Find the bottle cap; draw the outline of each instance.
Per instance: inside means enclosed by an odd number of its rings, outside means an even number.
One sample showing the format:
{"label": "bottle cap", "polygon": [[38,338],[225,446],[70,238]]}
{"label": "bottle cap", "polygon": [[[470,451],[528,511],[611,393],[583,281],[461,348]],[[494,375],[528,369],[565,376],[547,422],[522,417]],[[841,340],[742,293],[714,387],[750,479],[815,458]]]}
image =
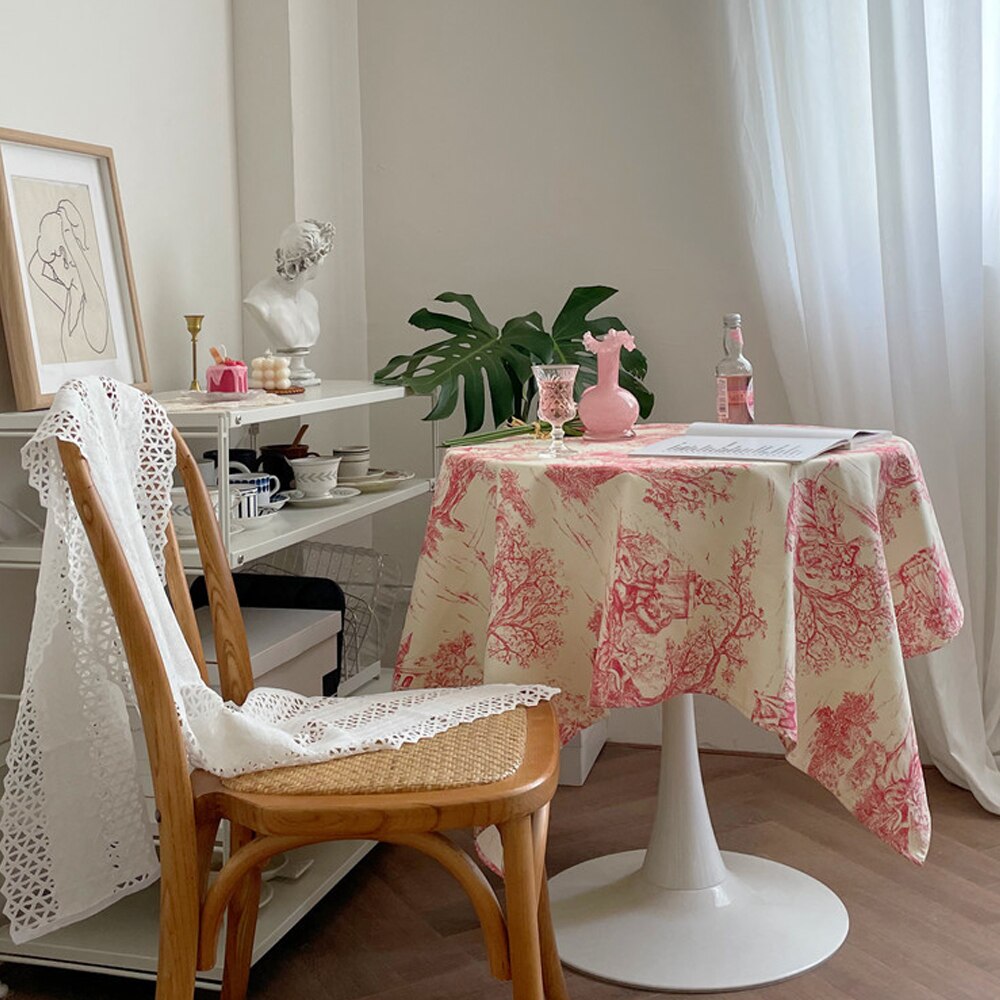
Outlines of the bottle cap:
{"label": "bottle cap", "polygon": [[741,315],[738,313],[733,313],[731,314],[725,314],[723,318],[724,326],[727,329],[735,329],[741,327]]}

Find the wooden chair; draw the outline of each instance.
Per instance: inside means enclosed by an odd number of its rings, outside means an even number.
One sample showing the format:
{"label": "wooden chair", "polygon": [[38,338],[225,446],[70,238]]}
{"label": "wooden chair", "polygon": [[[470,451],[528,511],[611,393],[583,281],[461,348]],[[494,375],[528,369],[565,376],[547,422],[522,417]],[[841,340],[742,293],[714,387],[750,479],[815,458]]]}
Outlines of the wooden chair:
{"label": "wooden chair", "polygon": [[[133,577],[85,461],[75,445],[60,441],[59,450],[78,511],[84,523],[120,630],[141,713],[152,772],[160,834],[161,884],[157,1000],[192,1000],[196,971],[214,966],[222,918],[228,913],[222,1000],[245,1000],[261,885],[261,867],[275,854],[326,840],[368,839],[410,846],[439,861],[468,894],[482,927],[491,973],[499,979],[512,979],[514,1000],[568,1000],[551,926],[544,862],[549,805],[556,788],[559,747],[552,709],[547,703],[468,724],[402,749],[418,757],[454,734],[521,714],[523,757],[513,773],[501,780],[420,791],[397,791],[379,769],[379,759],[402,751],[387,751],[240,778],[267,781],[280,790],[287,774],[336,784],[338,765],[372,761],[374,787],[366,794],[268,794],[238,790],[240,779],[223,781],[203,771],[190,772],[162,659]],[[208,494],[189,450],[175,430],[179,469],[190,501],[208,591],[223,696],[241,704],[253,686],[248,648],[228,562]],[[500,830],[505,870],[506,917],[481,869],[441,831],[496,824]],[[166,573],[171,605],[203,677],[207,677],[204,657],[173,528],[168,529]],[[221,820],[229,820],[231,855],[215,879],[209,880],[210,860]]]}

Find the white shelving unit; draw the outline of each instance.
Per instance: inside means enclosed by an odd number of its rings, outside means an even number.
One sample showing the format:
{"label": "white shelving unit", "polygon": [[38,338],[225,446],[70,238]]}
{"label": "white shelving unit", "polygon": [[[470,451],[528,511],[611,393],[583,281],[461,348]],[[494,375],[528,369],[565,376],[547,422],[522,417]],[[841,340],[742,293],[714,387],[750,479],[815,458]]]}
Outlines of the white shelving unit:
{"label": "white shelving unit", "polygon": [[[236,569],[251,561],[296,543],[369,516],[431,491],[432,479],[414,479],[390,492],[364,494],[345,503],[327,508],[294,509],[288,505],[270,519],[272,523],[253,531],[233,532],[230,523],[228,463],[220,462],[218,470],[220,525],[232,568]],[[175,411],[170,414],[172,422],[186,437],[213,438],[219,455],[228,455],[234,431],[243,432],[267,423],[374,404],[403,398],[406,390],[392,386],[379,386],[369,382],[333,380],[309,389],[299,396],[287,397],[284,404],[231,409],[227,408]],[[37,567],[41,549],[41,536],[35,533],[0,543],[0,568]],[[0,414],[0,437],[28,437],[37,427],[45,411]],[[196,548],[192,542],[181,550],[185,568],[196,570],[200,565]],[[181,393],[170,392],[155,395],[157,399],[167,404]]]}
{"label": "white shelving unit", "polygon": [[[429,493],[432,481],[423,477],[408,481],[390,492],[365,494],[338,505],[327,508],[296,508],[287,506],[270,518],[267,525],[255,530],[229,534],[226,546],[232,568],[237,569],[250,562],[293,544],[346,525],[395,506],[402,502]],[[34,568],[38,566],[41,552],[41,535],[33,534],[10,542],[0,543],[0,568]],[[193,571],[201,568],[195,542],[181,543],[181,556],[185,568]],[[225,510],[224,501],[220,499],[220,514]]]}
{"label": "white shelving unit", "polygon": [[[0,961],[45,965],[147,979],[155,979],[158,930],[158,885],[123,900],[95,916],[22,946],[12,943],[6,927],[0,927]],[[231,567],[237,568],[283,548],[388,509],[431,491],[433,479],[414,479],[389,492],[364,494],[341,505],[317,509],[285,508],[273,516],[267,525],[254,531],[232,532],[229,520],[227,463],[219,462],[220,524]],[[326,381],[281,405],[174,411],[170,419],[186,437],[212,439],[220,457],[228,454],[234,432],[251,430],[262,424],[401,399],[405,390],[359,381]],[[279,875],[265,884],[274,889],[270,900],[260,910],[252,962],[256,962],[373,848],[373,842],[351,841],[315,845],[295,851],[287,870],[299,875],[294,880]],[[30,569],[39,566],[42,537],[36,533],[0,541],[0,569]],[[45,412],[0,413],[0,437],[26,438],[36,429]],[[388,675],[373,664],[340,689],[345,694],[388,689]],[[307,645],[306,636],[277,635],[265,624],[268,651],[279,646],[289,653]],[[212,970],[199,974],[198,984],[213,990],[221,986],[221,943],[218,962]],[[200,569],[197,549],[182,546],[183,565],[193,572]],[[163,393],[155,397],[166,403],[178,393]],[[323,628],[318,620],[304,625],[304,630]]]}
{"label": "white shelving unit", "polygon": [[[50,966],[136,978],[154,980],[157,960],[159,884],[122,900],[92,917],[24,945],[12,944],[6,927],[0,928],[0,961]],[[372,841],[340,841],[306,847],[293,852],[297,862],[313,861],[311,867],[296,881],[276,878],[264,884],[274,887],[274,897],[260,910],[252,960],[255,964],[285,934],[375,846]],[[221,986],[223,931],[216,966],[212,969],[198,974],[197,984],[205,988],[218,990]]]}

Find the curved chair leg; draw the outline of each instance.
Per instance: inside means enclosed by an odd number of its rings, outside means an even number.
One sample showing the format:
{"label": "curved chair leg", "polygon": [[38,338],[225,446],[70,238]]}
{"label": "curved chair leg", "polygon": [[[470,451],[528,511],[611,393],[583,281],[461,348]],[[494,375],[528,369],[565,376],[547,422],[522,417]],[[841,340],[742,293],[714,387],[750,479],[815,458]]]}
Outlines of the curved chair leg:
{"label": "curved chair leg", "polygon": [[535,875],[536,866],[531,816],[522,816],[502,824],[500,830],[503,846],[504,874],[514,1000],[544,1000],[538,920],[538,898]]}
{"label": "curved chair leg", "polygon": [[532,815],[532,829],[535,865],[535,884],[538,900],[538,920],[543,980],[546,1000],[569,1000],[566,984],[552,925],[545,862],[550,810],[550,803],[546,803]]}
{"label": "curved chair leg", "polygon": [[546,1000],[569,1000],[569,995],[565,980],[563,967],[558,952],[551,916],[547,879],[543,873],[540,890],[538,917],[542,972]]}
{"label": "curved chair leg", "polygon": [[[242,882],[231,898],[227,913],[226,945],[221,1000],[246,1000],[262,882],[261,868],[254,868],[246,874]],[[253,831],[231,822],[230,849],[232,854],[253,838]]]}
{"label": "curved chair leg", "polygon": [[495,894],[483,872],[466,853],[440,832],[431,833],[394,835],[381,838],[383,842],[408,846],[434,859],[453,876],[471,901],[480,924],[492,976],[500,980],[511,979],[508,936],[506,923]]}

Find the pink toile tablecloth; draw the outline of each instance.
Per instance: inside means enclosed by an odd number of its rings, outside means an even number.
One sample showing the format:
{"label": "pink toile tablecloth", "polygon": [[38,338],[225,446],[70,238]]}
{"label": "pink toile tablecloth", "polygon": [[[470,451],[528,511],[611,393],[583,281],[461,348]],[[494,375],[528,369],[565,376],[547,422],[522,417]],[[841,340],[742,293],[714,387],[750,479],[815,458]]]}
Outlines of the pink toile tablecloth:
{"label": "pink toile tablecloth", "polygon": [[434,497],[397,664],[396,687],[492,682],[542,682],[562,688],[557,704],[564,740],[612,707],[651,705],[680,693],[706,693],[728,701],[756,724],[779,735],[790,762],[822,783],[864,824],[903,855],[920,862],[928,850],[930,822],[904,674],[904,658],[930,652],[952,638],[962,626],[963,613],[916,455],[908,443],[898,438],[859,450],[831,454],[798,465],[677,460],[632,455],[635,448],[683,429],[665,425],[643,427],[633,441],[615,445],[575,442],[571,460],[544,462],[534,439],[449,450]]}

